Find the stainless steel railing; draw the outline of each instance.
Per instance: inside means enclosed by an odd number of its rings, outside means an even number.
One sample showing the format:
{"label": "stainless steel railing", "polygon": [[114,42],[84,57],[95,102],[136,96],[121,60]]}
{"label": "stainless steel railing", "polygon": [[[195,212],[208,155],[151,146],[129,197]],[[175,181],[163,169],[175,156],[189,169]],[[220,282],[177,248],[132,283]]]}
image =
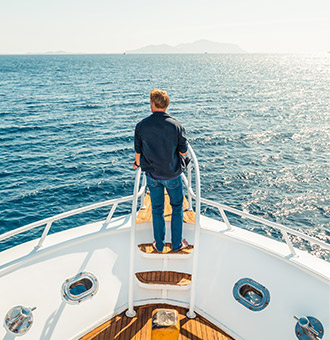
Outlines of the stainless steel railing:
{"label": "stainless steel railing", "polygon": [[[109,224],[116,209],[119,204],[122,203],[136,200],[144,194],[145,190],[145,183],[137,192],[135,192],[131,195],[119,198],[109,200],[97,203],[76,209],[53,216],[27,225],[8,232],[4,233],[0,235],[0,241],[5,240],[22,233],[39,227],[45,224],[45,227],[37,245],[35,248],[36,250],[42,247],[43,243],[49,232],[53,223],[53,222],[89,211],[97,209],[104,207],[111,206],[111,209],[105,221],[105,225]],[[136,177],[141,174],[141,170],[136,173]]]}
{"label": "stainless steel railing", "polygon": [[[330,245],[320,240],[275,222],[269,221],[265,219],[214,201],[203,198],[200,195],[200,178],[197,158],[191,146],[189,145],[189,152],[195,165],[196,177],[196,194],[192,187],[192,166],[188,165],[188,179],[183,173],[182,176],[183,180],[188,192],[188,196],[189,208],[192,208],[192,199],[196,200],[196,214],[198,219],[200,211],[200,203],[217,208],[229,231],[233,229],[225,212],[229,212],[244,218],[258,222],[266,226],[275,228],[281,232],[290,250],[291,255],[296,255],[293,245],[288,236],[288,234],[294,235],[330,251]],[[104,207],[111,206],[111,209],[104,223],[109,224],[114,213],[118,205],[125,202],[133,201],[135,193],[132,195],[126,196],[97,203],[69,211],[41,220],[2,234],[0,236],[0,241],[2,241],[22,233],[39,227],[45,225],[43,233],[36,247],[37,249],[41,247],[51,228],[53,222],[89,211]],[[136,194],[138,199],[141,197],[141,207],[143,207],[146,184],[145,176],[144,174],[141,187]],[[136,176],[141,176],[141,172],[137,171]]]}
{"label": "stainless steel railing", "polygon": [[[243,218],[255,221],[260,223],[268,227],[272,227],[280,231],[290,251],[290,256],[297,256],[296,252],[290,239],[288,234],[294,235],[303,239],[311,243],[311,244],[315,244],[325,249],[330,250],[330,244],[324,242],[315,238],[290,228],[283,225],[275,222],[269,221],[265,219],[237,209],[231,207],[217,202],[200,197],[200,193],[194,192],[192,188],[191,181],[192,176],[191,174],[192,168],[190,165],[188,168],[188,179],[183,173],[182,177],[188,192],[188,196],[189,208],[192,208],[191,198],[196,199],[196,205],[199,205],[201,203],[217,208],[224,222],[229,230],[233,230],[233,226],[231,225],[227,216],[225,212],[230,212]],[[196,157],[191,147],[190,146],[190,151],[192,155],[196,158]],[[196,170],[196,177],[199,177],[199,169],[197,175],[197,168]],[[197,200],[199,201],[197,204]],[[197,216],[197,210],[196,213]]]}

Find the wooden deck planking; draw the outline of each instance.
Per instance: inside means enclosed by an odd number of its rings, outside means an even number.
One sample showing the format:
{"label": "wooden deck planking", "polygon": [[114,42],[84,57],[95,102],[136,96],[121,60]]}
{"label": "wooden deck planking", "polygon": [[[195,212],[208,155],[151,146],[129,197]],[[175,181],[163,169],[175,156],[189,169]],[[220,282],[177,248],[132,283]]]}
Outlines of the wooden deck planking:
{"label": "wooden deck planking", "polygon": [[[144,209],[140,209],[137,215],[136,223],[139,223],[152,222],[152,208],[151,204],[150,193],[148,192],[145,197],[144,202],[145,207]],[[189,205],[187,200],[184,196],[183,209],[183,221],[186,223],[190,223],[195,224],[195,214],[192,210],[188,210]],[[164,213],[165,221],[171,221],[172,207],[171,209],[170,200],[168,194],[165,189],[165,204]]]}
{"label": "wooden deck planking", "polygon": [[177,272],[171,271],[149,271],[145,272],[139,272],[135,274],[138,280],[143,283],[148,284],[164,284],[182,286],[186,286],[190,284],[191,282],[191,274]]}
{"label": "wooden deck planking", "polygon": [[177,309],[180,322],[180,331],[179,340],[234,340],[219,328],[198,314],[195,319],[190,319],[186,317],[187,309],[180,307],[161,304],[155,304],[151,305],[146,305],[135,308],[137,315],[133,318],[126,317],[125,312],[122,313],[103,324],[81,338],[80,340],[151,340],[152,312],[155,309],[160,308]]}
{"label": "wooden deck planking", "polygon": [[[192,253],[194,248],[193,245],[189,245],[187,248],[180,250],[176,252],[173,251],[170,243],[166,243],[163,250],[162,254],[178,254],[187,255]],[[147,244],[142,244],[138,245],[138,247],[140,250],[141,251],[148,254],[159,254],[159,252],[154,249],[152,244],[150,243],[145,243]]]}

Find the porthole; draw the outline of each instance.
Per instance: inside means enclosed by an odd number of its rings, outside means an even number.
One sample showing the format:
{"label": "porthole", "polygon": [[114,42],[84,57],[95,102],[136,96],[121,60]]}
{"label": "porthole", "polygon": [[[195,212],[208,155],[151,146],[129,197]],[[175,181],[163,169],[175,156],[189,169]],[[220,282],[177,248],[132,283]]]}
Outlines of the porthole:
{"label": "porthole", "polygon": [[268,289],[257,282],[253,280],[248,278],[244,278],[235,283],[233,290],[233,294],[235,299],[244,306],[252,311],[260,311],[266,307],[269,303],[270,299],[270,294]]}
{"label": "porthole", "polygon": [[98,289],[98,281],[94,275],[90,273],[86,272],[81,272],[75,276],[66,280],[62,286],[62,295],[65,300],[73,304],[77,304],[95,295]]}

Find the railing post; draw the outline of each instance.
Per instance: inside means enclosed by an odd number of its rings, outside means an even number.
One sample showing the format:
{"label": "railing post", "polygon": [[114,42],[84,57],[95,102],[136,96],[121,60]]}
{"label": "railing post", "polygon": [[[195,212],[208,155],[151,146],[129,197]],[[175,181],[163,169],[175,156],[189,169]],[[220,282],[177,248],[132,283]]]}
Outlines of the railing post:
{"label": "railing post", "polygon": [[284,230],[280,229],[281,232],[290,250],[291,256],[297,256],[296,252],[295,251],[291,241],[288,236],[287,232]]}
{"label": "railing post", "polygon": [[41,246],[42,248],[42,245],[44,241],[44,240],[48,234],[49,231],[51,227],[53,221],[49,221],[46,226],[40,239],[37,246],[36,245],[35,250],[38,250]]}
{"label": "railing post", "polygon": [[186,314],[188,318],[195,318],[196,316],[194,311],[195,307],[196,293],[197,273],[198,265],[199,247],[200,235],[200,220],[201,200],[200,175],[198,161],[196,156],[193,150],[189,144],[188,147],[195,165],[196,176],[195,180],[196,184],[196,203],[195,226],[194,245],[193,262],[192,275],[191,290],[189,306],[189,310]]}
{"label": "railing post", "polygon": [[116,203],[114,203],[110,211],[104,224],[106,227],[110,222],[112,217],[116,209],[118,204]]}
{"label": "railing post", "polygon": [[219,207],[218,208],[218,209],[227,227],[229,231],[232,231],[233,229],[223,209]]}
{"label": "railing post", "polygon": [[131,317],[135,317],[136,313],[133,308],[134,300],[133,294],[134,288],[134,268],[135,246],[135,237],[136,219],[137,211],[138,191],[141,173],[141,168],[136,169],[136,174],[134,186],[134,190],[132,206],[132,213],[130,243],[129,271],[129,275],[128,300],[128,309],[126,312],[126,316]]}

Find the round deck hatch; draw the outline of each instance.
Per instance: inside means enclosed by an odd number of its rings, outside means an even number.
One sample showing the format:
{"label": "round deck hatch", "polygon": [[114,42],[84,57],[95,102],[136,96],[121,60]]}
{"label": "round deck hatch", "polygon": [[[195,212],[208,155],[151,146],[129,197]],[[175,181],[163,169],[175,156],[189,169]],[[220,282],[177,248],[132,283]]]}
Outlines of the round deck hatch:
{"label": "round deck hatch", "polygon": [[234,298],[240,303],[244,306],[252,311],[260,311],[266,307],[269,303],[270,299],[270,294],[268,289],[257,282],[251,279],[247,278],[243,278],[237,282],[234,286],[233,291]]}
{"label": "round deck hatch", "polygon": [[77,304],[95,295],[98,289],[98,281],[96,277],[91,273],[85,272],[81,272],[75,276],[66,280],[62,286],[62,295],[68,302],[73,304]]}

